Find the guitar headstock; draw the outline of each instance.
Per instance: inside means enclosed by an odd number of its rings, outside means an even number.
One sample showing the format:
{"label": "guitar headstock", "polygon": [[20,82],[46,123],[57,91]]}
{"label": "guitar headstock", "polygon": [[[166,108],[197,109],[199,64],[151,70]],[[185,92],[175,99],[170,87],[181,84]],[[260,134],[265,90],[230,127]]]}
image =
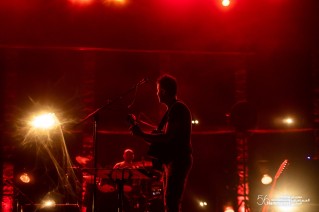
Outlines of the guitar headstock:
{"label": "guitar headstock", "polygon": [[278,170],[277,169],[277,173],[275,175],[275,179],[278,179],[279,177],[287,166],[288,165],[288,161],[286,158],[281,164]]}
{"label": "guitar headstock", "polygon": [[133,114],[128,114],[127,119],[130,125],[133,126],[137,125],[137,119],[135,115]]}

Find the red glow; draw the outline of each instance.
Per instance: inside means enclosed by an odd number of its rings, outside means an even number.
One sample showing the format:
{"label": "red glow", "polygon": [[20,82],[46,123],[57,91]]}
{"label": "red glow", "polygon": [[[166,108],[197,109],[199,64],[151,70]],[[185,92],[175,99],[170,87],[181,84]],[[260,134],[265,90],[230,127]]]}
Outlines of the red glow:
{"label": "red glow", "polygon": [[70,3],[79,4],[89,4],[93,2],[93,0],[69,0],[72,2]]}
{"label": "red glow", "polygon": [[123,0],[113,0],[114,3],[118,3],[123,4],[127,1]]}
{"label": "red glow", "polygon": [[106,4],[113,5],[119,5],[117,6],[126,5],[128,2],[128,0],[106,0],[102,1]]}
{"label": "red glow", "polygon": [[2,210],[1,211],[5,212],[9,212],[13,211],[13,203],[14,189],[12,185],[13,175],[13,165],[9,163],[4,163],[2,167],[0,167],[1,168],[3,168],[3,177],[2,175],[3,183],[2,191],[3,195],[1,201],[2,202],[1,207]]}

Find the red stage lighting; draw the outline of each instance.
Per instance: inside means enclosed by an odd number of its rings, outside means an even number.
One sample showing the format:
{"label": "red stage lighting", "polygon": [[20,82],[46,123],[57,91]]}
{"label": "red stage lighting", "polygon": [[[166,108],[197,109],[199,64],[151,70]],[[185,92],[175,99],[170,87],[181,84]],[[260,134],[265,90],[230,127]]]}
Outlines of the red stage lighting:
{"label": "red stage lighting", "polygon": [[93,2],[93,0],[70,0],[71,3],[78,4],[89,4]]}

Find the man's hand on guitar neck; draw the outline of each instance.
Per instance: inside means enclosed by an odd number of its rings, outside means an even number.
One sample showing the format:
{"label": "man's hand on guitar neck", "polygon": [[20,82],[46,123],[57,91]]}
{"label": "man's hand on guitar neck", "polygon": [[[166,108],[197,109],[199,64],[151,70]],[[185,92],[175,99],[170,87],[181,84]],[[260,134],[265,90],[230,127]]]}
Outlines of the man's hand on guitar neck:
{"label": "man's hand on guitar neck", "polygon": [[128,120],[130,124],[130,128],[129,128],[133,135],[143,137],[144,133],[139,126],[137,122],[136,116],[133,114],[129,114],[128,116]]}
{"label": "man's hand on guitar neck", "polygon": [[138,125],[134,125],[130,127],[130,131],[131,131],[133,135],[141,137],[145,136],[144,135],[144,133]]}
{"label": "man's hand on guitar neck", "polygon": [[163,131],[156,129],[155,128],[152,132],[153,135],[156,135],[163,134]]}

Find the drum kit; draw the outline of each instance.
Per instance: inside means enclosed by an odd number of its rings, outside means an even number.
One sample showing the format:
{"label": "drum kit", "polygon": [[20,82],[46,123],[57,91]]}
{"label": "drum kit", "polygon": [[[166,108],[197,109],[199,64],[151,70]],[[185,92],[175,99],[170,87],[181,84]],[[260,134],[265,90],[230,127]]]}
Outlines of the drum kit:
{"label": "drum kit", "polygon": [[[95,169],[96,175],[94,178],[94,169],[83,169],[83,181],[89,186],[96,185],[97,190],[100,195],[106,197],[102,201],[103,203],[116,201],[121,208],[129,207],[129,211],[144,212],[155,211],[162,211],[163,206],[163,188],[161,178],[161,172],[158,171],[152,168],[152,161],[140,161],[138,162],[134,162],[134,168],[126,169],[111,169],[101,168]],[[94,185],[94,179],[96,180]],[[156,208],[155,210],[151,208]]]}

